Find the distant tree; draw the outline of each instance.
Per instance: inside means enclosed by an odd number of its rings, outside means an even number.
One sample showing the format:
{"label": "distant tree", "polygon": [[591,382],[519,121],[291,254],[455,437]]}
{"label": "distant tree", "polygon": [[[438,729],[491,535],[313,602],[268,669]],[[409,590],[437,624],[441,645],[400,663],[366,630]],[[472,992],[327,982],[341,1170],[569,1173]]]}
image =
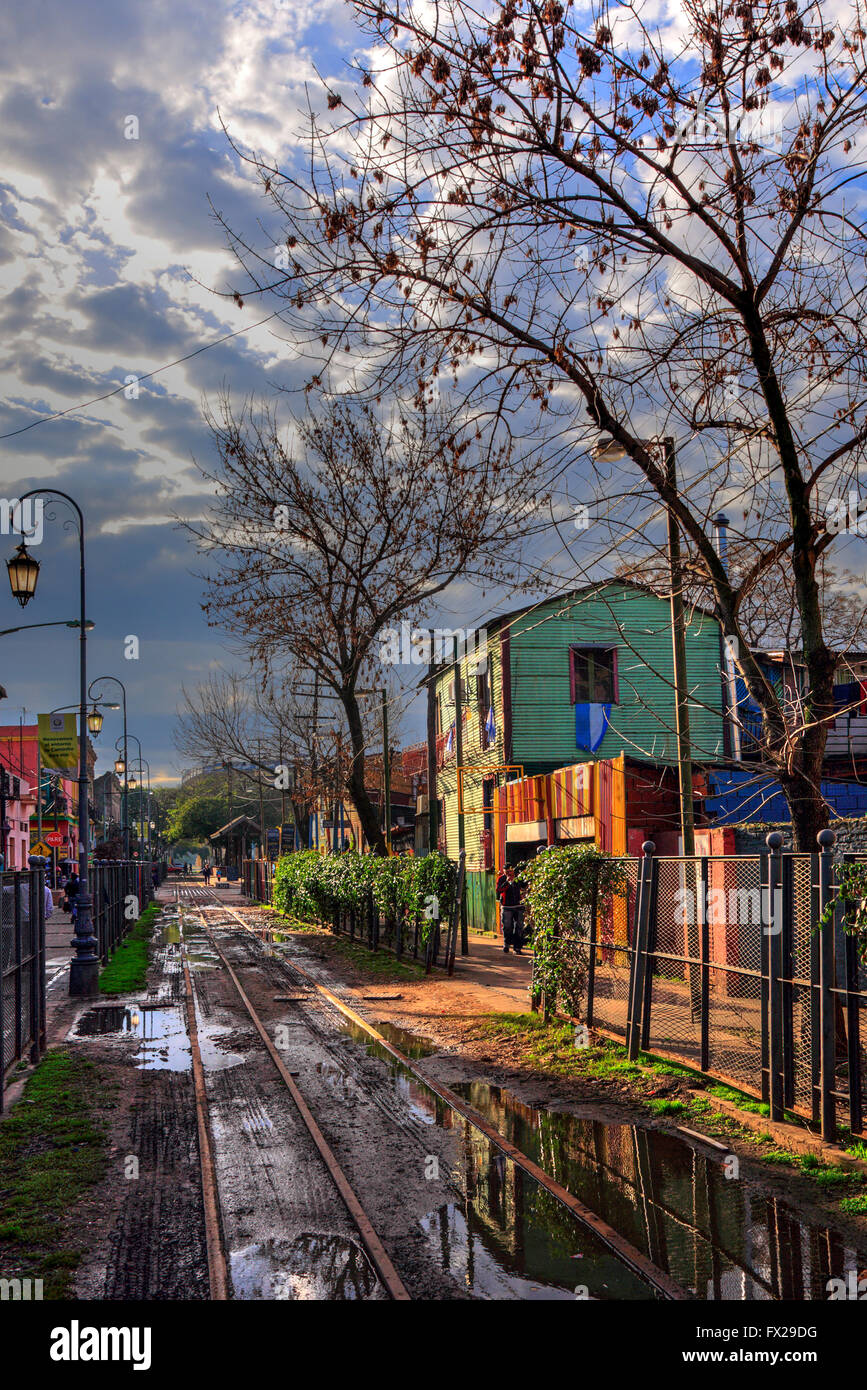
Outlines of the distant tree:
{"label": "distant tree", "polygon": [[171,844],[189,840],[199,843],[206,840],[228,821],[228,802],[220,797],[197,796],[178,803],[170,815],[166,833]]}

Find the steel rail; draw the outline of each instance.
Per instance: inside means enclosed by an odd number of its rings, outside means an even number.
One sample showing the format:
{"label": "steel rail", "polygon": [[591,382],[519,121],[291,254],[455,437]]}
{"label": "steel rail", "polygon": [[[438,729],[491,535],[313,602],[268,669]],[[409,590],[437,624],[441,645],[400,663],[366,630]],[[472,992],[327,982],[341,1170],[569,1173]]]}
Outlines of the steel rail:
{"label": "steel rail", "polygon": [[[219,1194],[213,1152],[203,1066],[198,1038],[193,990],[187,962],[183,960],[187,1013],[187,1019],[191,1048],[204,1212],[206,1241],[211,1298],[215,1301],[224,1301],[229,1299],[227,1264],[219,1207]],[[178,901],[180,923],[183,909]]]}
{"label": "steel rail", "polygon": [[[361,1240],[383,1286],[394,1301],[411,1301],[411,1297],[380,1240],[369,1218],[340,1166],[294,1080],[281,1058],[231,964],[220,949],[202,918],[203,931],[220,959],[266,1049],[280,1074],[345,1206],[358,1230]],[[219,903],[214,905],[226,910],[226,904]],[[188,904],[187,911],[195,911]],[[180,905],[180,893],[176,898]]]}
{"label": "steel rail", "polygon": [[[674,1301],[690,1301],[691,1297],[678,1283],[629,1242],[607,1222],[585,1205],[495,1128],[488,1120],[442,1083],[433,1081],[418,1070],[409,1059],[387,1040],[365,1019],[293,961],[283,961],[288,968],[301,976],[345,1016],[358,1026],[406,1068],[418,1081],[441,1099],[505,1153],[513,1162],[566,1207],[578,1221],[596,1235],[634,1272],[665,1298]],[[254,940],[259,938],[237,912],[226,903],[213,904],[235,920],[244,932]]]}

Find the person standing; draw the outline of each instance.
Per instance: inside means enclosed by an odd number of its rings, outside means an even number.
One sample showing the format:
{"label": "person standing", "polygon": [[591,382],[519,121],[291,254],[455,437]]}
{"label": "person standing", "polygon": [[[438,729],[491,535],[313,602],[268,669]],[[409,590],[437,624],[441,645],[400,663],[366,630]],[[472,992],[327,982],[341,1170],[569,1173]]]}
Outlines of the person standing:
{"label": "person standing", "polygon": [[508,953],[511,947],[515,954],[522,955],[523,937],[523,920],[524,908],[521,900],[522,894],[521,887],[515,878],[514,866],[508,865],[504,871],[504,879],[501,890],[498,880],[498,888],[502,909],[504,943],[503,952]]}

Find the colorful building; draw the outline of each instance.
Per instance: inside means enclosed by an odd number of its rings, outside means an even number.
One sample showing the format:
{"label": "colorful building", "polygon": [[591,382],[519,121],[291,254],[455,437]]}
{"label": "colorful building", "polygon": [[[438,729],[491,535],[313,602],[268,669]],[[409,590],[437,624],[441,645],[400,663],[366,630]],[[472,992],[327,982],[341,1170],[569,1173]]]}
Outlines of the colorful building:
{"label": "colorful building", "polygon": [[[622,581],[606,581],[502,615],[487,625],[484,643],[476,638],[454,664],[441,666],[433,678],[440,836],[439,847],[452,858],[466,848],[468,917],[477,926],[492,927],[495,915],[494,879],[501,864],[530,856],[549,843],[588,841],[617,853],[632,851],[651,830],[661,849],[676,853],[679,822],[676,765],[677,749],[670,604],[645,586]],[[711,614],[694,609],[687,620],[686,647],[695,784],[700,812],[706,768],[725,758],[720,630]]]}

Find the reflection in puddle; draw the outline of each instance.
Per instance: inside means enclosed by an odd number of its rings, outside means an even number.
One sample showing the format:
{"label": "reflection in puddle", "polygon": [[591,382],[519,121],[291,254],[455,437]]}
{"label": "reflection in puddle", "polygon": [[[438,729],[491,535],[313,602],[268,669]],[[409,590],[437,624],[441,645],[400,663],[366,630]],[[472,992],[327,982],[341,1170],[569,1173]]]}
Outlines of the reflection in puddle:
{"label": "reflection in puddle", "polygon": [[866,1267],[867,1253],[851,1248],[832,1229],[802,1220],[788,1204],[751,1179],[727,1180],[721,1161],[701,1153],[671,1133],[622,1124],[613,1124],[527,1106],[506,1090],[483,1083],[466,1083],[453,1088],[513,1143],[688,1290],[703,1300],[827,1299],[827,1280]]}
{"label": "reflection in puddle", "polygon": [[234,1297],[247,1300],[256,1299],[314,1301],[357,1300],[370,1298],[378,1288],[377,1277],[363,1249],[352,1241],[337,1235],[306,1234],[291,1242],[275,1240],[231,1252],[229,1258]]}
{"label": "reflection in puddle", "polygon": [[396,1094],[418,1122],[455,1132],[457,1162],[452,1172],[439,1172],[457,1197],[429,1214],[419,1223],[444,1272],[452,1274],[477,1298],[516,1299],[597,1299],[648,1300],[657,1296],[653,1288],[624,1264],[591,1230],[578,1223],[572,1213],[515,1164],[497,1147],[357,1025],[343,1019],[341,1030],[387,1064]]}
{"label": "reflection in puddle", "polygon": [[139,1039],[141,1044],[133,1059],[137,1069],[185,1071],[191,1068],[191,1051],[186,1029],[179,1008],[175,1005],[151,1007],[131,1005],[127,1006],[98,1006],[85,1013],[79,1021],[75,1035],[82,1037],[116,1033]]}
{"label": "reflection in puddle", "polygon": [[406,1056],[412,1059],[433,1055],[440,1049],[430,1038],[413,1033],[403,1028],[386,1021],[377,1021],[374,1025],[387,1041],[391,1043]]}

